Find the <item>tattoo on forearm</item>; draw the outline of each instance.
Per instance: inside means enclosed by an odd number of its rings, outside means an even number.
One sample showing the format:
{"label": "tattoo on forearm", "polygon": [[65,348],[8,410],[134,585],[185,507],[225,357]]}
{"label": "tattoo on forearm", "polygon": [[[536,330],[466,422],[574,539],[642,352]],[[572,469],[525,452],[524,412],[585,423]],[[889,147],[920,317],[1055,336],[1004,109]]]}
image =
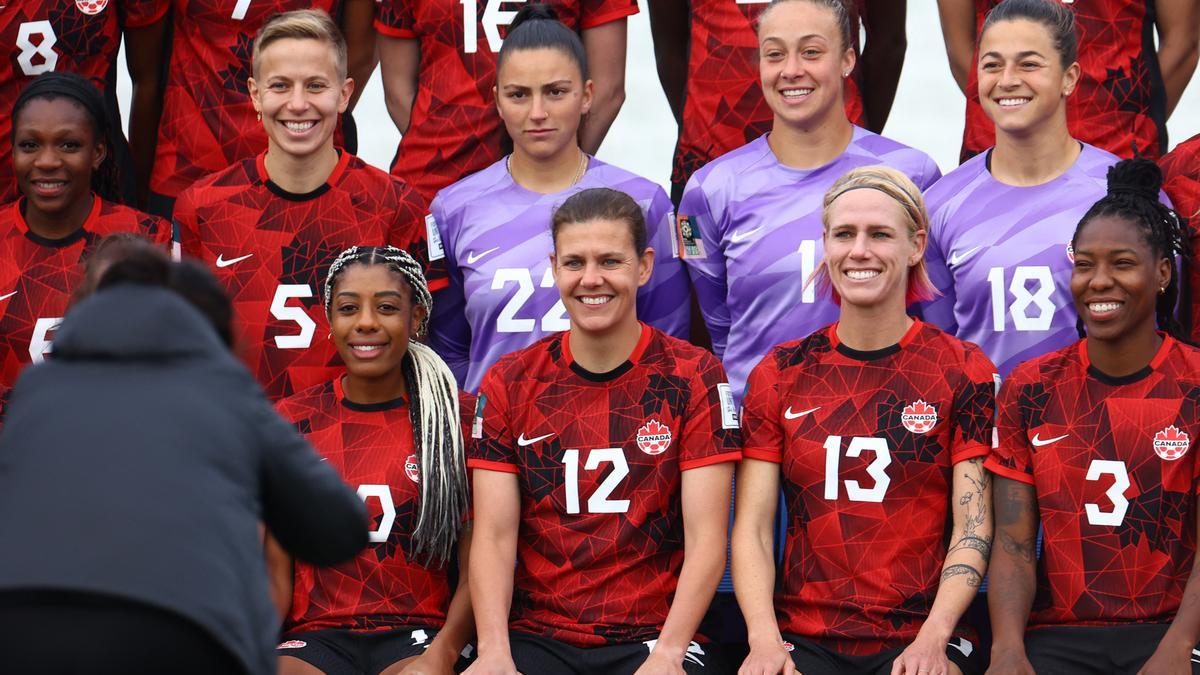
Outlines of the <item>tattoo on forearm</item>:
{"label": "tattoo on forearm", "polygon": [[1027,563],[1032,563],[1035,559],[1035,538],[1030,538],[1023,541],[1018,541],[1006,532],[1000,531],[1000,540],[1003,550],[1010,555],[1020,558]]}
{"label": "tattoo on forearm", "polygon": [[[965,514],[961,536],[964,540],[970,538],[977,539],[977,530],[984,525],[987,519],[988,500],[986,498],[986,492],[991,479],[989,473],[983,466],[983,458],[976,458],[968,460],[963,476],[970,482],[970,487],[959,499],[960,506],[964,507]],[[989,541],[987,550],[991,550]]]}
{"label": "tattoo on forearm", "polygon": [[1034,491],[1032,486],[1012,481],[1005,481],[1003,490],[997,490],[995,502],[997,525],[1011,525],[1020,523],[1029,514],[1033,514],[1036,520],[1036,507],[1034,503]]}
{"label": "tattoo on forearm", "polygon": [[966,582],[969,587],[979,587],[982,582],[982,574],[977,570],[969,565],[963,564],[954,564],[945,568],[941,576],[941,582],[944,582],[953,577],[966,575]]}
{"label": "tattoo on forearm", "polygon": [[949,551],[950,554],[960,550],[971,549],[977,551],[985,561],[989,558],[992,546],[992,542],[990,538],[971,535],[965,535],[955,543]]}

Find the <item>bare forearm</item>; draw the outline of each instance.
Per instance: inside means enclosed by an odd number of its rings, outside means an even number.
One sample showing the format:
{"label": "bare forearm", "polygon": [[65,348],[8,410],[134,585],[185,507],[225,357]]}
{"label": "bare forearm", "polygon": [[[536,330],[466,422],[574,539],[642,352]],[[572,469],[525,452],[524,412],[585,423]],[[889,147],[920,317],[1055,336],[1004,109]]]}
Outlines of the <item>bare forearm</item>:
{"label": "bare forearm", "polygon": [[748,638],[751,645],[757,642],[777,643],[781,637],[773,605],[772,589],[775,583],[775,571],[772,532],[761,533],[735,523],[733,534],[733,557],[732,572],[736,599],[746,621]]}
{"label": "bare forearm", "polygon": [[724,528],[719,537],[698,538],[695,542],[688,542],[673,602],[655,648],[659,651],[666,650],[674,658],[682,659],[699,626],[700,622],[708,608],[724,570],[725,556]]}
{"label": "bare forearm", "polygon": [[863,104],[868,128],[877,133],[882,133],[894,101],[902,69],[907,47],[905,28],[906,0],[887,0],[872,5],[867,17],[869,24],[868,37],[862,55]]}
{"label": "bare forearm", "polygon": [[156,152],[157,133],[161,115],[161,93],[158,84],[141,84],[135,83],[132,88],[129,128],[130,151],[135,174],[138,200],[140,205],[146,205],[149,195],[149,184]]}
{"label": "bare forearm", "polygon": [[676,122],[681,124],[687,81],[687,58],[690,40],[689,4],[687,0],[650,0],[647,5],[653,40],[657,70],[661,85]]}
{"label": "bare forearm", "polygon": [[510,540],[483,536],[477,531],[474,538],[469,574],[469,590],[478,632],[478,647],[481,653],[495,651],[509,653],[508,621],[513,589],[513,572],[515,560],[515,537]]}
{"label": "bare forearm", "polygon": [[1188,40],[1182,40],[1178,42],[1162,41],[1158,55],[1158,59],[1164,82],[1166,93],[1168,117],[1173,113],[1197,67],[1198,54],[1196,42]]}
{"label": "bare forearm", "polygon": [[469,641],[474,637],[475,629],[469,584],[469,555],[471,531],[469,522],[460,536],[462,542],[459,547],[460,581],[448,608],[446,621],[429,648],[442,651],[451,664]]}
{"label": "bare forearm", "polygon": [[969,0],[938,0],[938,7],[946,51],[952,76],[961,91],[969,96],[967,90],[974,51],[975,33],[975,21],[973,3]]}
{"label": "bare forearm", "polygon": [[1037,515],[1036,497],[1032,486],[997,476],[995,487],[996,543],[990,562],[989,613],[992,621],[995,650],[1023,648],[1023,639],[1036,588],[1036,551]]}
{"label": "bare forearm", "polygon": [[581,148],[589,154],[595,154],[599,149],[609,129],[616,118],[625,100],[624,84],[622,80],[619,86],[610,86],[603,93],[598,85],[593,105],[580,129],[579,140]]}

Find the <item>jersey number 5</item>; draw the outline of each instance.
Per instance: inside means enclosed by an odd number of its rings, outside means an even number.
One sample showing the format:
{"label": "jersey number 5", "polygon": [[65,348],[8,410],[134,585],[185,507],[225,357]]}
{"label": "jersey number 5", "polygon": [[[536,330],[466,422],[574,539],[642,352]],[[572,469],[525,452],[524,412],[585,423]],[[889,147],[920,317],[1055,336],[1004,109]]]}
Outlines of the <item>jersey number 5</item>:
{"label": "jersey number 5", "polygon": [[[845,456],[853,458],[859,457],[864,451],[871,451],[876,455],[865,472],[874,479],[875,483],[870,489],[863,488],[858,480],[845,480],[847,498],[851,501],[881,503],[890,484],[890,479],[885,470],[891,462],[890,451],[885,438],[865,437],[851,437]],[[824,445],[826,452],[824,498],[833,501],[838,500],[840,479],[839,471],[841,455],[842,436],[829,436]]]}
{"label": "jersey number 5", "polygon": [[[602,463],[611,463],[614,469],[597,488],[587,501],[587,513],[626,513],[630,505],[630,500],[609,499],[612,494],[629,472],[628,464],[622,448],[603,448],[588,451],[584,469],[588,471],[596,471]],[[579,478],[580,450],[571,449],[564,452],[563,462],[565,471],[566,508],[568,514],[580,514]]]}
{"label": "jersey number 5", "polygon": [[284,284],[278,286],[270,307],[270,313],[276,319],[282,321],[290,321],[296,323],[300,331],[297,335],[281,335],[273,337],[276,347],[282,349],[307,349],[311,344],[316,328],[316,324],[303,307],[288,306],[287,301],[292,298],[308,298],[313,296],[310,286],[303,284]]}

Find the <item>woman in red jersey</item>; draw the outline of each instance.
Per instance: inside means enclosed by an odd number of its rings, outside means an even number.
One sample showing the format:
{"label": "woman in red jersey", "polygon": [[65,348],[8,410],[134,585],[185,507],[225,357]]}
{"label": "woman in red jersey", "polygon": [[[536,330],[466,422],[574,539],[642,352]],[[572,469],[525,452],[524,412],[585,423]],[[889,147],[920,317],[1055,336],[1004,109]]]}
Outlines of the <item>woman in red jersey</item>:
{"label": "woman in red jersey", "polygon": [[[513,23],[517,11],[501,8],[502,0],[382,0],[376,26],[380,34],[379,55],[388,112],[403,136],[390,172],[412,185],[429,201],[443,188],[494,163],[503,156],[501,126],[489,94],[496,85],[497,55],[503,42],[500,35]],[[570,30],[580,33],[595,86],[593,104],[579,135],[581,148],[590,155],[596,152],[625,100],[626,18],[639,10],[634,0],[552,0],[546,3]]]}
{"label": "woman in red jersey", "polygon": [[[368,547],[352,560],[328,569],[297,562],[294,568],[273,551],[275,577],[289,593],[282,641],[277,650],[283,674],[397,673],[450,674],[473,629],[465,570],[470,542],[470,527],[466,526],[467,494],[459,395],[448,367],[428,348],[414,340],[423,333],[432,302],[420,265],[407,252],[391,247],[351,247],[334,259],[324,286],[324,305],[330,327],[330,338],[347,368],[333,379],[280,401],[279,408],[367,503],[375,524]],[[461,568],[457,590],[449,586],[448,568],[456,551]]]}
{"label": "woman in red jersey", "polygon": [[[329,380],[338,371],[335,350],[327,341],[317,340],[317,325],[325,320],[316,297],[329,261],[340,251],[352,245],[393,245],[408,251],[425,263],[424,203],[411,188],[334,145],[339,115],[346,110],[355,84],[348,76],[348,46],[330,16],[318,10],[304,10],[272,16],[255,38],[250,95],[268,139],[267,150],[198,181],[181,194],[174,213],[183,251],[211,265],[234,299],[240,347],[255,376],[274,400]],[[430,288],[436,288],[440,280],[430,277]]]}
{"label": "woman in red jersey", "polygon": [[476,524],[470,573],[480,652],[469,674],[670,674],[720,672],[719,657],[695,633],[722,573],[732,462],[740,458],[736,411],[721,367],[712,355],[638,321],[635,292],[651,275],[656,252],[646,246],[646,228],[641,209],[627,194],[595,187],[573,195],[555,212],[552,223],[554,279],[570,319],[570,328],[503,357],[485,375],[477,405],[469,467],[473,468]]}
{"label": "woman in red jersey", "polygon": [[[734,587],[748,626],[750,653],[739,672],[743,675],[850,673],[979,673],[982,665],[970,629],[958,623],[983,580],[992,537],[990,478],[982,465],[992,438],[996,370],[980,349],[906,315],[906,305],[932,293],[923,260],[928,224],[919,190],[903,173],[883,166],[855,168],[836,181],[823,198],[825,259],[817,275],[840,309],[837,321],[803,339],[777,345],[751,372],[744,403],[745,457],[739,469],[733,544]],[[784,558],[776,579],[774,540],[778,493],[782,486],[787,508]]]}
{"label": "woman in red jersey", "polygon": [[[1000,396],[999,443],[985,465],[996,474],[995,502],[998,545],[992,558],[989,604],[994,634],[991,673],[1199,673],[1195,649],[1200,638],[1200,578],[1193,563],[1197,532],[1197,487],[1200,465],[1191,447],[1200,432],[1200,351],[1184,343],[1188,334],[1175,315],[1181,279],[1173,260],[1187,258],[1187,242],[1177,216],[1157,200],[1163,177],[1152,161],[1139,159],[1120,161],[1108,174],[1108,193],[1085,214],[1074,233],[1071,293],[1085,339],[1019,366],[1006,380]],[[1039,562],[1035,545],[1039,523],[1045,534]]]}
{"label": "woman in red jersey", "polygon": [[168,222],[120,205],[120,193],[112,140],[113,131],[101,93],[86,79],[76,74],[48,73],[38,77],[24,89],[12,108],[12,166],[21,198],[0,207],[0,386],[11,387],[24,364],[41,361],[50,349],[53,334],[83,273],[80,263],[103,236],[117,232],[135,232],[165,246],[172,232]]}

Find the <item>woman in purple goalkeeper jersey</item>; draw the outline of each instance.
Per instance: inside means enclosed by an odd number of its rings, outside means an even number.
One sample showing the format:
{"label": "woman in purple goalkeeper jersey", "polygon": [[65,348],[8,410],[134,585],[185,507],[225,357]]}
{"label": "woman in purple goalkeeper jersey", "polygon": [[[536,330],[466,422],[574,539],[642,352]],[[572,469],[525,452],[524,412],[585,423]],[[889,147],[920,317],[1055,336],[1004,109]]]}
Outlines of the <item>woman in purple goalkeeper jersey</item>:
{"label": "woman in purple goalkeeper jersey", "polygon": [[809,277],[823,256],[821,209],[823,193],[840,177],[854,167],[884,164],[903,171],[923,190],[941,176],[936,164],[925,154],[851,124],[844,111],[844,76],[855,64],[849,16],[843,3],[835,0],[774,0],[759,20],[761,89],[775,116],[770,133],[711,162],[692,176],[682,198],[677,226],[680,253],[689,270],[716,354],[722,359],[738,396],[753,365],[775,344],[803,337],[837,318],[835,303],[795,280]]}
{"label": "woman in purple goalkeeper jersey", "polygon": [[628,193],[643,209],[656,259],[652,279],[638,294],[638,313],[647,323],[679,338],[688,333],[689,286],[672,237],[670,201],[661,187],[645,179],[592,158],[580,149],[577,139],[580,122],[592,103],[592,83],[587,76],[586,56],[578,35],[561,24],[544,5],[526,5],[518,14],[499,54],[496,93],[498,111],[513,142],[513,154],[437,193],[427,220],[431,242],[431,257],[438,255],[438,237],[449,269],[450,287],[436,294],[429,343],[445,359],[466,391],[476,391],[486,370],[502,355],[526,347],[546,335],[569,328],[566,311],[553,283],[549,260],[552,248],[549,226],[553,211],[571,195],[588,188],[607,187]]}
{"label": "woman in purple goalkeeper jersey", "polygon": [[1066,103],[1080,77],[1073,12],[1058,3],[1039,0],[1007,0],[990,12],[981,31],[977,69],[980,101],[996,126],[996,145],[954,170],[928,191],[926,197],[931,215],[931,241],[927,253],[930,275],[942,295],[924,308],[924,318],[964,340],[980,345],[1005,377],[1019,363],[1075,342],[1077,316],[1068,290],[1073,260],[1069,242],[1078,222],[1090,205],[1105,195],[1105,175],[1117,157],[1072,138],[1067,127]]}

